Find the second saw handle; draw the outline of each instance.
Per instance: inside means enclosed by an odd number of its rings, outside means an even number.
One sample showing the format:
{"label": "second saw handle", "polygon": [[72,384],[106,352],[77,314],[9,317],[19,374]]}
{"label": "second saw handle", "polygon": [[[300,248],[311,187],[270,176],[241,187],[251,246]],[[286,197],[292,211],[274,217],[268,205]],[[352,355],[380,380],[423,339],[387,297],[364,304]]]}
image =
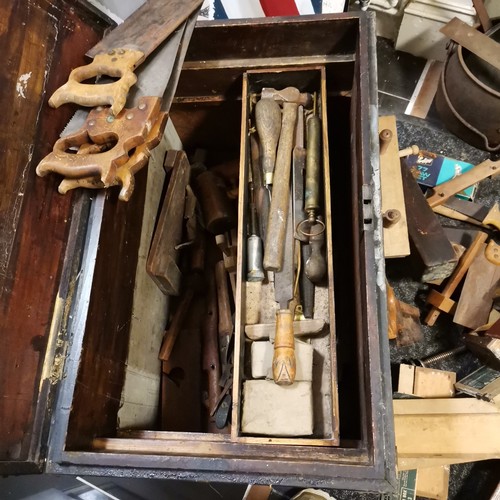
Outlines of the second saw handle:
{"label": "second saw handle", "polygon": [[273,365],[272,365],[274,382],[279,385],[290,385],[294,382],[296,374],[296,364],[293,325],[293,315],[289,309],[281,309],[277,311],[276,320],[276,331],[274,345]]}

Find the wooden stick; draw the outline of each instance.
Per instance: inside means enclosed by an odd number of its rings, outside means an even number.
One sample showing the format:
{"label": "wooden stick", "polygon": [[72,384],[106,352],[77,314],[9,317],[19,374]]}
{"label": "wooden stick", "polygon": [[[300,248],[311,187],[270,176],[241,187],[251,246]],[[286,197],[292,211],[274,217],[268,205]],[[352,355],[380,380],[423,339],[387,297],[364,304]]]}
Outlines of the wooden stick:
{"label": "wooden stick", "polygon": [[169,328],[166,330],[159,355],[159,359],[163,361],[167,361],[171,354],[185,318],[191,304],[194,294],[194,289],[191,287],[186,290],[175,312]]}
{"label": "wooden stick", "polygon": [[433,188],[434,194],[427,198],[427,202],[431,208],[442,204],[448,199],[461,191],[482,180],[490,176],[497,175],[500,171],[500,160],[494,161],[486,160],[468,171],[440,185]]}

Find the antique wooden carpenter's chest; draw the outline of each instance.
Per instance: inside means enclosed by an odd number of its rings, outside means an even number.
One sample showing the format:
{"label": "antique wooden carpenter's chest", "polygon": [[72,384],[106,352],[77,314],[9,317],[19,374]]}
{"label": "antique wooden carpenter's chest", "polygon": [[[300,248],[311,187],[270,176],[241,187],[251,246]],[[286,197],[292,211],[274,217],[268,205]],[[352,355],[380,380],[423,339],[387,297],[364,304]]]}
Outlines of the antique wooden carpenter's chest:
{"label": "antique wooden carpenter's chest", "polygon": [[[116,192],[79,191],[59,196],[54,178],[37,179],[34,166],[48,152],[73,110],[65,106],[55,111],[47,106],[48,96],[64,82],[70,69],[84,63],[84,52],[98,41],[109,22],[81,3],[36,0],[2,7],[2,46],[8,64],[3,78],[1,132],[4,173],[1,189],[1,350],[3,358],[0,368],[0,469],[1,473],[40,472],[240,481],[382,491],[393,488],[395,473],[383,260],[379,207],[377,113],[374,18],[367,13],[198,23],[191,38],[169,112],[180,140],[160,145],[147,169],[137,175],[135,193],[129,203],[119,202]],[[157,419],[160,367],[157,357],[166,318],[165,299],[145,273],[145,263],[160,202],[164,174],[161,166],[166,148],[213,148],[224,161],[240,161],[239,187],[246,181],[246,94],[263,83],[284,86],[291,81],[307,90],[313,85],[321,89],[325,144],[327,226],[329,241],[331,332],[332,415],[329,429],[313,441],[251,438],[240,430],[239,386],[235,383],[233,417],[237,422],[231,434],[159,431]],[[243,358],[244,344],[242,329],[236,325],[236,348]],[[246,197],[240,196],[239,226],[246,224]],[[237,287],[238,307],[244,308],[244,286],[240,276]],[[244,369],[235,363],[236,381]]]}

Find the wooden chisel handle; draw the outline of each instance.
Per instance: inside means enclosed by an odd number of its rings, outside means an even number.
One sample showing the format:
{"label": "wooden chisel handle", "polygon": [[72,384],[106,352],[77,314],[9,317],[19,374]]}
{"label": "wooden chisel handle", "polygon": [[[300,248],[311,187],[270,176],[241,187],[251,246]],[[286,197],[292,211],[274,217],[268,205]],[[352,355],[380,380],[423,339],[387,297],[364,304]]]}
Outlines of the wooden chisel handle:
{"label": "wooden chisel handle", "polygon": [[285,102],[283,105],[283,114],[282,123],[275,168],[273,189],[267,228],[267,236],[265,244],[264,263],[264,269],[271,271],[280,271],[282,267],[285,237],[289,208],[290,190],[291,158],[294,140],[295,125],[297,120],[297,113],[298,105],[295,103],[289,103]]}
{"label": "wooden chisel handle", "polygon": [[274,382],[279,385],[290,385],[294,382],[296,374],[296,364],[294,344],[293,319],[293,315],[289,309],[282,309],[277,311],[276,320],[276,331],[274,345],[273,365],[272,365]]}
{"label": "wooden chisel handle", "polygon": [[227,277],[227,272],[224,265],[224,261],[222,260],[217,262],[215,268],[215,276],[217,291],[218,315],[218,331],[220,337],[225,337],[231,335],[233,327]]}
{"label": "wooden chisel handle", "polygon": [[275,167],[276,155],[276,149],[280,135],[281,125],[281,114],[279,105],[273,98],[263,98],[258,101],[255,107],[255,122],[262,149],[262,167],[264,175],[264,181],[266,185],[273,184],[273,172]]}

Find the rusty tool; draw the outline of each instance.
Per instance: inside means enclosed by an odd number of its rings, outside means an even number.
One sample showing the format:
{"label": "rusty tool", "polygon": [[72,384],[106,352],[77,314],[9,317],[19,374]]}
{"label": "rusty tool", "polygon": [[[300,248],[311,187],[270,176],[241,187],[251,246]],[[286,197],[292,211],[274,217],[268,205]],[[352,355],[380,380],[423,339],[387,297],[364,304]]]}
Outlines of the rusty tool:
{"label": "rusty tool", "polygon": [[325,228],[324,222],[318,219],[318,215],[320,208],[320,192],[321,156],[321,122],[317,114],[314,114],[307,119],[307,148],[306,169],[304,209],[307,215],[307,219],[302,220],[297,227],[297,231],[308,237],[312,235],[312,226],[319,223],[322,227],[323,232]]}
{"label": "rusty tool", "polygon": [[276,314],[276,331],[274,345],[274,353],[272,366],[274,382],[279,385],[290,385],[294,383],[296,372],[295,347],[293,324],[293,315],[289,308],[289,303],[294,297],[294,249],[293,226],[292,217],[288,217],[287,222],[284,242],[284,257],[282,270],[275,272],[275,299],[278,304],[278,310]]}
{"label": "rusty tool", "polygon": [[302,93],[295,87],[288,87],[284,89],[280,90],[272,88],[263,88],[261,92],[261,98],[266,99],[268,98],[273,99],[281,104],[284,102],[294,102],[303,107],[309,109],[313,107],[313,98],[311,94],[306,92]]}
{"label": "rusty tool", "polygon": [[228,350],[231,336],[233,332],[233,324],[227,277],[227,273],[224,265],[224,261],[220,260],[215,267],[215,277],[217,292],[218,316],[218,342],[220,359],[223,364],[226,364]]}
{"label": "rusty tool", "polygon": [[280,133],[282,125],[280,106],[274,99],[268,98],[266,99],[260,99],[255,106],[255,123],[262,149],[262,169],[264,173],[264,181],[267,187],[273,183],[273,174],[275,167],[278,141],[280,137]]}
{"label": "rusty tool", "polygon": [[291,163],[291,155],[293,146],[295,126],[297,117],[297,103],[283,103],[283,115],[275,171],[275,178],[280,181],[274,184],[269,214],[264,256],[264,269],[271,271],[278,271],[282,268],[285,236],[287,227],[287,221],[289,213],[290,189]]}

